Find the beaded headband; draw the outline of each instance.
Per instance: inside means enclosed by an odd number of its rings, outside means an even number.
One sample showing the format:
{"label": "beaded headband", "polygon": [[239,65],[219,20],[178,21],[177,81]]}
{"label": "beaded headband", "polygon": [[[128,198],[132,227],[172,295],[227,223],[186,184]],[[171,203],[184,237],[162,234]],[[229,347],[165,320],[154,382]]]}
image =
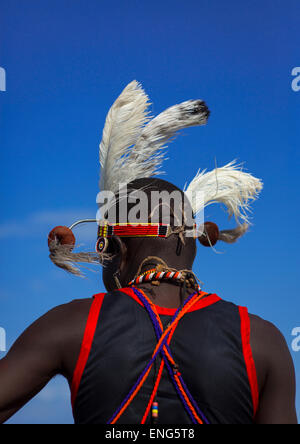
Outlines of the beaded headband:
{"label": "beaded headband", "polygon": [[109,223],[104,223],[99,226],[98,231],[98,237],[109,238],[113,236],[126,237],[158,237],[165,238],[169,236],[172,232],[171,226],[167,224],[151,223],[130,224],[124,223],[117,223],[113,224]]}
{"label": "beaded headband", "polygon": [[187,230],[183,227],[178,227],[177,229],[173,229],[170,225],[158,223],[139,223],[135,224],[123,223],[113,223],[103,222],[99,225],[98,232],[98,238],[96,244],[96,253],[102,254],[108,249],[108,239],[114,236],[125,237],[135,237],[168,238],[172,234],[179,234],[181,237],[183,231],[192,231],[195,239],[197,236],[197,227],[194,223],[192,230]]}

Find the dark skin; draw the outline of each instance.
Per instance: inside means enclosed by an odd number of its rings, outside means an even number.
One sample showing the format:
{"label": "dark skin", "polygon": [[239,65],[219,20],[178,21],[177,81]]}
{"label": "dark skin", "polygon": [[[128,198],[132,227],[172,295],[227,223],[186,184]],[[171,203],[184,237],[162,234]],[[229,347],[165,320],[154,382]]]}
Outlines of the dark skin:
{"label": "dark skin", "polygon": [[[73,374],[78,357],[92,298],[75,301],[55,308],[38,320],[27,329],[16,342],[4,359],[0,360],[0,423],[4,423],[33,397],[56,375],[60,374],[64,376],[71,386]],[[255,420],[256,424],[297,424],[297,419],[295,407],[295,374],[292,359],[284,338],[275,326],[257,316],[251,315],[251,344],[257,371],[260,395],[260,404]],[[126,244],[119,239],[116,243],[116,257],[104,270],[103,275],[104,282],[108,290],[116,288],[112,277],[115,272],[119,271],[118,275],[121,285],[125,286],[139,266],[141,256],[135,252],[132,257]],[[158,305],[170,308],[178,307],[180,303],[180,288],[170,283],[163,283],[156,288],[150,284],[143,285],[143,289],[154,302]],[[189,260],[177,257],[172,252],[164,250],[160,255],[170,266],[175,267],[177,261],[177,269],[191,268],[195,251]],[[145,255],[145,245],[141,245],[140,251]]]}

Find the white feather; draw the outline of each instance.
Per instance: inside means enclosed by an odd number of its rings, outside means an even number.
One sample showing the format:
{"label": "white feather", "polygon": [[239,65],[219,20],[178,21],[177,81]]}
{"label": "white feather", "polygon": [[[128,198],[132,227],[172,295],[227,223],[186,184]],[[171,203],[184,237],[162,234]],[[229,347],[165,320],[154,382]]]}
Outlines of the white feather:
{"label": "white feather", "polygon": [[171,107],[162,112],[148,123],[143,129],[140,136],[132,150],[128,158],[127,163],[132,169],[132,175],[127,178],[128,182],[136,178],[149,177],[156,175],[160,172],[160,167],[164,159],[165,154],[163,151],[166,147],[166,143],[175,136],[177,132],[185,128],[193,126],[197,126],[206,124],[209,114],[208,109],[204,101],[199,100],[189,100]]}
{"label": "white feather", "polygon": [[219,236],[219,240],[230,244],[234,243],[248,231],[249,227],[248,223],[244,223],[240,225],[233,229],[225,230],[220,231]]}
{"label": "white feather", "polygon": [[124,172],[122,166],[130,147],[135,144],[141,132],[142,127],[148,122],[149,118],[147,110],[149,103],[149,99],[138,82],[132,81],[124,90],[111,107],[106,118],[102,139],[100,146],[100,160],[101,168],[100,189],[103,190],[117,191],[119,183],[124,181],[122,174]]}
{"label": "white feather", "polygon": [[[234,216],[238,223],[241,224],[240,219],[244,223],[249,224],[248,213],[250,209],[250,201],[256,199],[263,186],[261,180],[242,170],[240,165],[237,165],[234,161],[222,167],[209,172],[203,171],[199,171],[188,187],[186,188],[185,192],[191,202],[194,214],[197,214],[210,204],[217,203],[224,204],[230,217]],[[197,199],[197,192],[200,197]]]}
{"label": "white feather", "polygon": [[149,115],[146,111],[149,104],[148,99],[138,82],[134,81],[127,86],[111,108],[107,116],[100,148],[101,178],[100,189],[117,192],[120,183],[129,183],[135,179],[149,177],[157,175],[165,156],[166,142],[173,138],[178,131],[187,127],[206,124],[209,113],[208,108],[202,100],[190,100],[169,108],[147,123],[149,119]]}

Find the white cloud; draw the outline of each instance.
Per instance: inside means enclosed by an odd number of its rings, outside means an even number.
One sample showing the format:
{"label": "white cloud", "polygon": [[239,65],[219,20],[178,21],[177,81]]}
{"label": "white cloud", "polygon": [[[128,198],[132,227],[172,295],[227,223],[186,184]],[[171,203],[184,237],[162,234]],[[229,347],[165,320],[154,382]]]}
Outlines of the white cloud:
{"label": "white cloud", "polygon": [[[24,218],[12,220],[0,224],[0,239],[19,238],[36,238],[47,235],[50,230],[59,225],[69,226],[77,220],[96,217],[95,211],[88,209],[72,209],[68,210],[54,210],[42,211],[31,214]],[[95,224],[86,224],[75,228],[74,234],[78,233],[79,241],[86,241],[95,240],[97,229]]]}

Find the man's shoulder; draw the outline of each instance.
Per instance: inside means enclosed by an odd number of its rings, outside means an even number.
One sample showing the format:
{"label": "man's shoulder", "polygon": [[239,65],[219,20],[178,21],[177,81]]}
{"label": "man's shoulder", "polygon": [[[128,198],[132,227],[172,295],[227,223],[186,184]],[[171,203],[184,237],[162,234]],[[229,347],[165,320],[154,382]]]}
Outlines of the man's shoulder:
{"label": "man's shoulder", "polygon": [[54,328],[70,329],[72,327],[77,328],[75,327],[86,323],[93,300],[93,298],[84,298],[82,299],[75,299],[67,303],[62,304],[57,306],[53,308],[40,318],[37,322],[50,325]]}
{"label": "man's shoulder", "polygon": [[83,311],[89,310],[91,306],[93,301],[93,297],[89,298],[75,299],[63,304],[54,307],[48,311],[45,315],[46,316],[58,317],[65,314],[74,315]]}
{"label": "man's shoulder", "polygon": [[272,345],[275,343],[278,344],[286,345],[285,339],[283,335],[277,326],[271,322],[257,315],[249,313],[250,322],[251,328],[251,334],[252,338],[257,340],[261,343]]}
{"label": "man's shoulder", "polygon": [[294,405],[295,389],[295,374],[293,360],[286,341],[282,333],[273,323],[263,319],[256,315],[250,314],[250,322],[251,328],[250,341],[256,368],[260,394],[261,396],[260,409],[256,419],[257,423],[266,424],[296,424],[297,422]]}
{"label": "man's shoulder", "polygon": [[88,298],[84,299],[78,299],[62,304],[51,309],[39,318],[25,330],[24,337],[33,340],[44,341],[48,344],[54,343],[62,343],[64,340],[67,341],[77,335],[82,335],[84,331],[90,308],[92,304],[93,298]]}
{"label": "man's shoulder", "polygon": [[267,376],[272,372],[276,371],[280,365],[285,366],[291,366],[291,358],[287,343],[283,335],[277,326],[276,326],[271,322],[264,319],[259,316],[249,313],[251,329],[250,340],[253,356],[255,363],[260,389],[262,389],[266,381]]}

